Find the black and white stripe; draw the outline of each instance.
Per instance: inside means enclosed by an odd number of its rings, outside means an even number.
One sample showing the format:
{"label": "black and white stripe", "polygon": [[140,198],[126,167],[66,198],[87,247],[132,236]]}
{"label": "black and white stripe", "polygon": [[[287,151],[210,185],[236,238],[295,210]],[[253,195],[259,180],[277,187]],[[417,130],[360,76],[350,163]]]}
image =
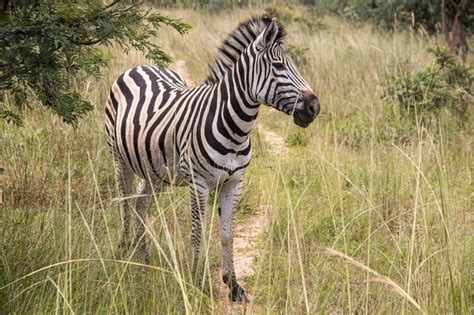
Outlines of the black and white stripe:
{"label": "black and white stripe", "polygon": [[[293,116],[296,124],[306,128],[319,113],[319,102],[282,47],[282,40],[285,33],[281,25],[273,19],[265,17],[248,20],[240,24],[223,43],[215,63],[211,67],[209,76],[202,85],[189,89],[180,75],[168,69],[151,66],[143,66],[130,69],[121,75],[112,86],[106,109],[106,125],[107,139],[116,163],[116,175],[122,196],[131,195],[134,174],[143,179],[136,191],[142,194],[150,194],[150,180],[154,187],[168,185],[189,185],[191,194],[193,261],[194,269],[198,260],[201,237],[201,220],[209,192],[214,189],[219,188],[218,199],[221,241],[223,248],[223,279],[229,287],[232,300],[246,300],[244,291],[237,283],[233,265],[233,215],[242,190],[242,178],[251,158],[250,133],[254,127],[261,103]],[[124,206],[125,225],[124,241],[127,237],[130,223],[130,206],[126,200]],[[138,200],[137,211],[141,219],[147,203],[146,197]],[[145,232],[142,223],[139,233]]]}

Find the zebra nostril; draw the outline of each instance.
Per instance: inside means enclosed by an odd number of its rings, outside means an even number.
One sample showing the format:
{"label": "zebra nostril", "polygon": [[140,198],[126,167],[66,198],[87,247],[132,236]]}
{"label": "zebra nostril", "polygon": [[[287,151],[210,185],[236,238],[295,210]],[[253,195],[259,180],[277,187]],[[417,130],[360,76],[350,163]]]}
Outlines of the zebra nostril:
{"label": "zebra nostril", "polygon": [[315,116],[319,115],[320,111],[320,104],[318,99],[316,96],[316,98],[312,103],[311,107],[312,109],[312,113],[313,117],[317,117]]}
{"label": "zebra nostril", "polygon": [[318,115],[320,110],[319,101],[318,97],[312,92],[310,91],[303,91],[302,94],[302,98],[304,105],[305,110],[307,115],[311,117],[313,119]]}

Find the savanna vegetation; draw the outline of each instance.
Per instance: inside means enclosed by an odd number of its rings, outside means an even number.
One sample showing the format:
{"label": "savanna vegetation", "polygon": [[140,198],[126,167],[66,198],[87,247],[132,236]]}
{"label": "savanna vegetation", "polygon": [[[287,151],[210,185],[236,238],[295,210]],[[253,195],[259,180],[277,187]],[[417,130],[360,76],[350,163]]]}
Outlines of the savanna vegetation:
{"label": "savanna vegetation", "polygon": [[[316,6],[258,4],[191,9],[169,4],[158,12],[192,25],[185,37],[164,26],[153,40],[176,60],[184,60],[194,82],[202,81],[221,41],[241,20],[266,11],[280,16],[287,28],[286,47],[321,100],[321,114],[308,129],[299,129],[287,116],[262,106],[253,138],[254,157],[245,179],[245,192],[239,206],[237,225],[249,223],[255,213],[264,213],[267,229],[257,241],[258,255],[253,263],[255,274],[243,280],[252,300],[246,307],[228,302],[226,288],[221,284],[217,213],[211,197],[202,258],[205,268],[202,286],[193,284],[191,274],[190,221],[187,189],[171,188],[155,197],[153,206],[149,210],[147,236],[151,249],[151,262],[147,266],[137,250],[122,258],[116,254],[123,226],[112,162],[105,141],[103,125],[105,99],[112,81],[128,67],[151,63],[136,48],[125,53],[117,44],[99,48],[110,60],[99,78],[84,76],[70,82],[72,89],[94,106],[73,128],[32,96],[22,109],[22,127],[0,119],[0,165],[3,169],[3,203],[0,209],[0,313],[230,313],[393,313],[468,314],[473,312],[472,264],[474,257],[473,228],[474,224],[472,164],[474,87],[473,53],[467,54],[464,64],[447,52],[444,36],[437,31],[429,33],[424,27],[382,28],[368,19],[352,19]],[[274,154],[262,134],[267,129],[284,138],[287,149],[284,154]],[[11,92],[4,97],[3,111],[16,111]]]}

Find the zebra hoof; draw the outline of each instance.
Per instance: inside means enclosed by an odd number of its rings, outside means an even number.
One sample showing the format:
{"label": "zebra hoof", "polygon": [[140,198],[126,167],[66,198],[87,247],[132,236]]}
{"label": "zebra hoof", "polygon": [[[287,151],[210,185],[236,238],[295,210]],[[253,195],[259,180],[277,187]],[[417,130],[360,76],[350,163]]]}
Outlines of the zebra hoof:
{"label": "zebra hoof", "polygon": [[233,287],[229,294],[229,297],[232,302],[237,302],[248,303],[249,301],[249,300],[246,295],[244,289],[239,286],[235,286],[237,287]]}

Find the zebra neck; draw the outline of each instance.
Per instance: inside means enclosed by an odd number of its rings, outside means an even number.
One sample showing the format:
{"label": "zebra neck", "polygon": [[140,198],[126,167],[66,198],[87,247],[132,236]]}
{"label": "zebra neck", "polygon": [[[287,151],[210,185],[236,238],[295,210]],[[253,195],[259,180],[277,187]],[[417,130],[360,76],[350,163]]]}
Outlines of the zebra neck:
{"label": "zebra neck", "polygon": [[218,85],[217,92],[220,96],[219,116],[226,127],[227,133],[226,137],[235,144],[240,144],[245,145],[248,141],[249,135],[255,125],[257,116],[260,108],[260,104],[254,100],[249,91],[249,88],[245,78],[246,74],[239,71],[237,65],[233,70],[227,73]]}

